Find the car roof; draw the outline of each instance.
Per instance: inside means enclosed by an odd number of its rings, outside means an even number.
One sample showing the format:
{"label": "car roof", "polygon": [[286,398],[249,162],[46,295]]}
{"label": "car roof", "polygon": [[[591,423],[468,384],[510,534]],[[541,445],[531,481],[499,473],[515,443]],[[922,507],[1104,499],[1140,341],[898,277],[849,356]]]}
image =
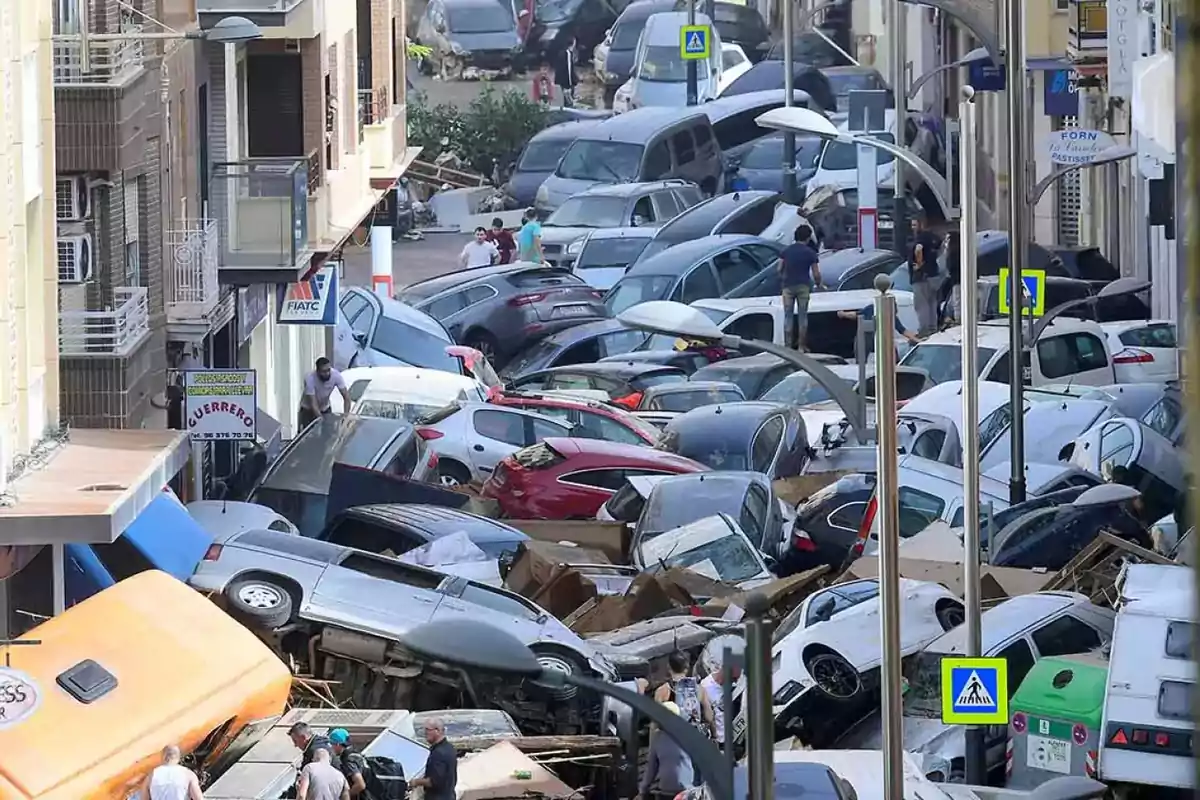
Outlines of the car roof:
{"label": "car roof", "polygon": [[661,384],[647,388],[645,392],[646,396],[703,391],[736,391],[740,393],[741,389],[734,383],[726,381],[709,381],[703,380],[697,381],[690,380],[683,382]]}
{"label": "car roof", "polygon": [[649,275],[677,275],[716,252],[738,245],[751,244],[762,244],[775,245],[775,243],[757,236],[741,234],[721,234],[705,236],[680,243],[653,255],[644,261],[635,264],[626,271],[626,276]]}
{"label": "car roof", "polygon": [[765,353],[761,353],[753,355],[720,360],[706,365],[692,374],[699,374],[707,370],[725,372],[734,371],[767,370],[783,364],[790,364],[785,360],[775,355]]}
{"label": "car roof", "polygon": [[[526,401],[531,405],[544,405],[548,407],[573,408],[585,408],[598,410],[602,412],[615,413],[616,409],[607,403],[589,399],[585,396],[573,396],[565,392],[571,390],[564,390],[560,392],[524,392],[519,390],[504,393],[501,398],[516,398]],[[507,403],[500,402],[501,406]]]}
{"label": "car roof", "polygon": [[[468,285],[499,276],[505,276],[528,271],[540,271],[554,268],[547,265],[530,262],[515,262],[513,263],[473,268],[436,276],[410,284],[397,292],[398,296],[403,297],[408,292],[415,289],[421,293],[418,302],[423,302],[442,292],[453,289],[460,289]],[[568,270],[560,270],[564,275],[568,274]]]}
{"label": "car roof", "polygon": [[[878,295],[876,291],[869,289],[811,293],[809,302],[808,313],[838,310],[858,310],[871,304]],[[769,297],[733,298],[708,298],[695,301],[691,305],[695,307],[732,312],[747,309],[768,309],[782,306],[782,298],[774,295]],[[897,290],[890,293],[897,298],[898,305],[912,305],[911,292]]]}
{"label": "car roof", "polygon": [[605,333],[630,329],[615,318],[601,319],[576,325],[545,337],[539,341],[557,344],[565,347],[591,337]]}
{"label": "car roof", "polygon": [[[647,19],[643,37],[647,44],[656,46],[667,45],[678,45],[681,29],[689,24],[689,14],[681,11],[661,11],[653,14]],[[711,20],[704,13],[696,13],[694,24],[711,26]]]}
{"label": "car roof", "polygon": [[622,11],[617,20],[617,24],[640,21],[647,19],[652,15],[660,12],[674,9],[675,5],[674,0],[637,0],[631,3]]}
{"label": "car roof", "polygon": [[[411,396],[415,383],[419,384],[421,390],[435,392],[470,391],[478,387],[479,383],[475,378],[445,371],[425,368],[390,366],[379,366],[352,370],[342,374],[349,387],[361,380],[369,381],[368,385],[358,399],[389,399],[395,397]],[[348,377],[350,371],[357,374]],[[375,373],[363,375],[357,373]]]}
{"label": "car roof", "polygon": [[666,365],[661,365],[635,361],[597,362],[582,364],[555,366],[538,372],[553,373],[573,373],[605,375],[620,378],[632,378],[654,373],[677,374],[684,372],[678,368]]}
{"label": "car roof", "polygon": [[578,138],[581,140],[621,142],[645,145],[650,136],[665,128],[685,125],[697,118],[708,120],[698,108],[693,113],[676,107],[647,106],[635,109],[601,121],[593,128]]}
{"label": "car roof", "polygon": [[573,457],[592,456],[639,464],[648,464],[671,465],[691,471],[703,471],[709,468],[689,458],[642,445],[628,444],[590,438],[548,437],[542,441],[553,450],[569,460]]}
{"label": "car roof", "polygon": [[573,140],[600,123],[602,119],[581,119],[577,120],[570,120],[547,127],[531,137],[530,142],[537,142],[555,140]]}
{"label": "car roof", "polygon": [[[957,486],[962,486],[963,472],[961,468],[911,454],[900,456],[898,468],[947,482]],[[1007,481],[999,480],[985,473],[980,476],[980,493],[1005,500],[1008,496],[1009,488]]]}
{"label": "car roof", "polygon": [[588,188],[572,197],[591,196],[601,196],[632,197],[666,188],[684,185],[686,182],[675,179],[665,180],[612,184],[601,184]]}
{"label": "car roof", "polygon": [[379,296],[359,287],[349,287],[346,291],[351,291],[373,297],[379,303],[383,316],[421,330],[437,337],[445,340],[447,344],[454,344],[454,340],[449,335],[441,323],[424,312],[406,303],[392,298]]}
{"label": "car roof", "polygon": [[261,484],[264,488],[324,495],[328,493],[334,462],[351,466],[371,467],[375,459],[397,436],[412,433],[414,426],[403,420],[331,414],[321,416],[290,443],[270,467]]}
{"label": "car roof", "polygon": [[[781,88],[760,90],[718,98],[705,103],[700,108],[714,124],[731,116],[762,106],[776,105],[783,106],[785,101],[785,90]],[[796,89],[793,92],[793,104],[799,106],[809,108],[812,104],[811,98],[807,92]]]}
{"label": "car roof", "polygon": [[[1046,618],[1074,606],[1088,604],[1087,598],[1080,594],[1067,592],[1046,591],[1012,597],[983,612],[981,620],[982,647],[984,654],[1002,645],[1009,639]],[[965,625],[960,625],[939,637],[927,646],[926,651],[938,654],[964,654],[967,645]]]}
{"label": "car roof", "polygon": [[406,526],[420,531],[435,539],[466,530],[472,541],[503,541],[528,539],[527,535],[494,519],[447,507],[423,504],[380,504],[353,507],[343,513],[357,517],[375,519],[382,522]]}
{"label": "car roof", "polygon": [[[670,421],[665,429],[669,432],[696,435],[702,431],[725,438],[731,435],[739,435],[757,428],[758,424],[766,417],[776,413],[786,413],[790,410],[786,404],[760,401],[740,401],[740,402],[706,405],[681,414]],[[745,444],[749,446],[748,439]]]}
{"label": "car roof", "polygon": [[682,212],[658,229],[657,238],[668,239],[675,237],[682,241],[710,234],[717,224],[738,209],[753,203],[766,202],[768,198],[777,200],[780,196],[778,192],[763,190],[749,190],[741,192],[732,192],[712,197]]}

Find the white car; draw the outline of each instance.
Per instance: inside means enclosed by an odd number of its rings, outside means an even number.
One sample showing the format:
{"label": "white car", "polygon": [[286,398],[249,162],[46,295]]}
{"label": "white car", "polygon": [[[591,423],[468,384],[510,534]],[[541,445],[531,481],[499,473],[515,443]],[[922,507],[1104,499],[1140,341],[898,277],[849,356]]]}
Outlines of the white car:
{"label": "white car", "polygon": [[634,566],[643,571],[654,567],[687,569],[698,573],[709,579],[730,584],[745,592],[774,580],[767,561],[734,520],[727,514],[715,514],[651,537],[636,538],[631,547]]}
{"label": "white car", "polygon": [[1178,375],[1178,342],[1176,324],[1165,320],[1136,320],[1102,323],[1101,327],[1107,335],[1117,382],[1122,383],[1155,382],[1177,379]]}
{"label": "white car", "polygon": [[[882,659],[880,636],[880,607],[877,580],[868,579],[833,586],[812,595],[782,621],[775,633],[772,654],[772,705],[777,729],[801,730],[814,724],[813,718],[805,719],[825,700],[843,704],[860,698],[869,701]],[[908,657],[965,620],[961,601],[945,587],[935,583],[901,579],[901,654]],[[745,703],[734,720],[734,741],[744,738],[746,725]],[[735,697],[744,689],[744,681],[735,690]]]}
{"label": "white car", "polygon": [[553,437],[569,437],[572,425],[564,421],[528,411],[480,402],[464,401],[452,403],[424,419],[417,429],[418,433],[438,456],[439,481],[444,486],[457,486],[473,482],[481,483],[489,477],[499,462],[516,451]]}
{"label": "white car", "polygon": [[[407,420],[413,422],[456,401],[487,401],[489,388],[480,379],[438,370],[395,366],[352,368],[342,373],[352,401],[350,412],[365,416]],[[333,413],[345,413],[340,392],[334,392],[330,399]]]}
{"label": "white car", "polygon": [[725,89],[739,77],[750,69],[752,65],[741,46],[737,44],[726,42],[721,42],[721,51],[722,71],[718,83],[717,96],[721,96]]}
{"label": "white car", "polygon": [[300,535],[296,526],[273,509],[261,504],[245,502],[217,500],[203,500],[189,503],[186,507],[187,511],[198,524],[218,540],[228,539],[243,531],[264,529]]}

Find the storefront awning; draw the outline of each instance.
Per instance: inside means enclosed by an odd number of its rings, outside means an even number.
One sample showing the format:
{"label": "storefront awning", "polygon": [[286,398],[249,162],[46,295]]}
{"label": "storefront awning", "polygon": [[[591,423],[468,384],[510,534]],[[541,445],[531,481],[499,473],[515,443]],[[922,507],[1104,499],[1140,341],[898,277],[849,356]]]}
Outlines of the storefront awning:
{"label": "storefront awning", "polygon": [[190,454],[186,432],[170,431],[124,430],[72,430],[67,441],[49,454],[44,464],[31,470],[8,486],[7,492],[16,502],[0,507],[0,545],[29,544],[102,543],[113,542],[162,490],[165,484],[184,467]]}

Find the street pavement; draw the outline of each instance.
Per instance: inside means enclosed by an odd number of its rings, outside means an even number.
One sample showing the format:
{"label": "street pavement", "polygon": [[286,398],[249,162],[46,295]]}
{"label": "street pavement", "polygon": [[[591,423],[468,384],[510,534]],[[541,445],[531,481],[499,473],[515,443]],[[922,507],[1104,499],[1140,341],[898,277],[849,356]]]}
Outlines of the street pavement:
{"label": "street pavement", "polygon": [[461,81],[444,81],[420,74],[414,65],[410,64],[408,74],[413,86],[412,91],[418,91],[424,94],[432,105],[449,104],[464,110],[489,84],[497,92],[501,93],[510,90],[528,92],[531,79],[521,76],[507,80],[483,81],[479,80]]}
{"label": "street pavement", "polygon": [[[459,269],[458,258],[463,246],[470,240],[471,235],[459,233],[432,233],[417,241],[402,240],[393,245],[393,283],[396,290],[425,279],[438,276]],[[351,285],[369,285],[371,277],[371,262],[370,249],[368,245],[361,247],[347,247],[344,251],[346,281]]]}

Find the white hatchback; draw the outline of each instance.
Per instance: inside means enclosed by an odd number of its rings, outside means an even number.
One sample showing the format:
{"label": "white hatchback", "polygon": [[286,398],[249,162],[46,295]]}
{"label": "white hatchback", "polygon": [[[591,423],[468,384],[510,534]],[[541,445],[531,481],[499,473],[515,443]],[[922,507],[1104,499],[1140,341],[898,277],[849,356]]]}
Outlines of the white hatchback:
{"label": "white hatchback", "polygon": [[1135,320],[1102,323],[1101,327],[1107,335],[1117,382],[1122,383],[1156,382],[1176,379],[1178,375],[1178,341],[1176,324],[1165,320]]}

